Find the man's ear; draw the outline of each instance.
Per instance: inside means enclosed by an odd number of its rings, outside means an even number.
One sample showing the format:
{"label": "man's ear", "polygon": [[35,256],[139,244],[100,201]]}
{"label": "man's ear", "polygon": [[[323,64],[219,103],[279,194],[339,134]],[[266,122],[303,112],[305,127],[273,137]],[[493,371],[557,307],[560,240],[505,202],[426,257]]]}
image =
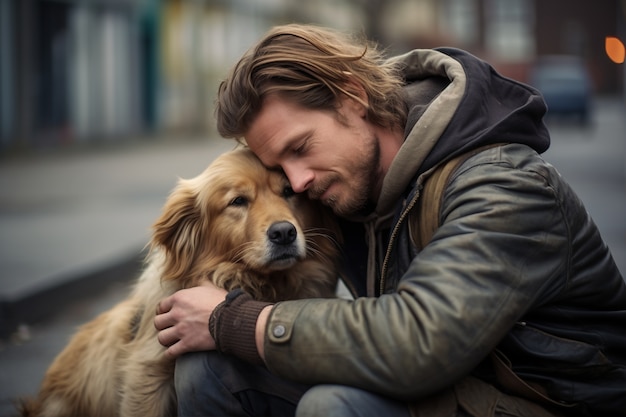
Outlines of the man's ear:
{"label": "man's ear", "polygon": [[342,91],[345,97],[341,102],[341,106],[348,106],[348,109],[356,112],[362,118],[366,117],[369,109],[369,100],[365,89],[362,84],[353,77],[351,75],[348,80],[343,86]]}

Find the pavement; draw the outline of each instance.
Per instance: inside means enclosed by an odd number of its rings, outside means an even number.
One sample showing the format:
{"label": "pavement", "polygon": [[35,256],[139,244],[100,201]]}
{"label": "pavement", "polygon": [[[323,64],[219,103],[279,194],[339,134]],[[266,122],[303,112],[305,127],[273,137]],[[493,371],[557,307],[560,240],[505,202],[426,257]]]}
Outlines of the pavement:
{"label": "pavement", "polygon": [[[13,415],[13,400],[18,397],[35,394],[47,367],[78,326],[125,297],[133,280],[139,275],[152,222],[157,218],[166,199],[179,177],[188,178],[197,175],[218,155],[233,148],[234,141],[222,139],[161,138],[134,141],[129,144],[115,144],[0,158],[0,417]],[[557,166],[584,200],[610,247],[623,275],[626,271],[626,149],[624,107],[606,113],[609,121],[600,120],[599,127],[611,126],[610,131],[598,130],[594,141],[589,141],[586,132],[569,127],[553,129],[553,145],[545,157]],[[589,160],[602,161],[591,166]]]}
{"label": "pavement", "polygon": [[115,145],[78,149],[68,153],[50,153],[0,160],[0,314],[0,335],[6,336],[17,324],[38,321],[59,305],[92,288],[97,288],[97,283],[107,277],[121,276],[141,264],[142,250],[148,241],[151,223],[156,219],[167,196],[180,177],[191,177],[200,173],[216,155],[235,146],[235,142],[222,139],[213,141],[169,138],[131,142],[127,146]]}

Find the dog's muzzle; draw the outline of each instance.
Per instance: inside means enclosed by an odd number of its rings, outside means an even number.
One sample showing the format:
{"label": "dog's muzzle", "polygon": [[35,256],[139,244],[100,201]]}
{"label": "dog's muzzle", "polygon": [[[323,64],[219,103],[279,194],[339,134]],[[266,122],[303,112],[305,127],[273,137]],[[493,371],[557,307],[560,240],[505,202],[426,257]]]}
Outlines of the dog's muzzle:
{"label": "dog's muzzle", "polygon": [[298,239],[298,233],[296,228],[291,222],[285,221],[281,221],[272,224],[267,231],[267,235],[270,246],[269,255],[269,264],[275,269],[281,269],[290,267],[303,256],[304,250],[300,246]]}

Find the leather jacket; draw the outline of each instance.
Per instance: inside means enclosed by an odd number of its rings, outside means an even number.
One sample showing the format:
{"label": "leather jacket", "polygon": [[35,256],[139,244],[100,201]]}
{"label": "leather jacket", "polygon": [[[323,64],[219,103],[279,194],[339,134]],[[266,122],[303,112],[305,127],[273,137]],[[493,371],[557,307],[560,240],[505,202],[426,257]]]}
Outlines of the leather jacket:
{"label": "leather jacket", "polygon": [[[553,400],[578,405],[570,414],[595,415],[624,414],[626,399],[626,285],[596,227],[582,203],[558,172],[539,155],[550,143],[540,117],[546,109],[539,94],[530,88],[500,77],[484,63],[458,50],[419,50],[398,58],[406,70],[409,116],[405,144],[387,174],[375,211],[365,218],[345,223],[348,267],[346,274],[356,299],[283,301],[273,308],[268,322],[265,352],[267,368],[279,375],[310,384],[327,383],[351,385],[406,401],[416,401],[448,387],[470,374],[492,383],[498,384],[485,359],[496,348],[511,361],[514,372],[526,381],[540,385]],[[488,143],[506,143],[483,151],[465,161],[454,174],[442,197],[440,226],[421,252],[411,241],[409,216],[420,197],[421,185],[434,166],[446,158]],[[476,124],[474,112],[492,108],[491,113],[480,116],[486,126]],[[469,107],[468,101],[490,100],[494,102]],[[434,82],[410,81],[429,78]],[[522,116],[529,118],[521,128]]]}

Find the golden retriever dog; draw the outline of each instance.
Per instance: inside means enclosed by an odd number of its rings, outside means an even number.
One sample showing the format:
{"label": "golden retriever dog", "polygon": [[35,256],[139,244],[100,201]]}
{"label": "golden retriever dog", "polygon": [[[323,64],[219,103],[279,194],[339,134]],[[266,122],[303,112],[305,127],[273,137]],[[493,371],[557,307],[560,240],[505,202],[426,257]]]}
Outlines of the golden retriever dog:
{"label": "golden retriever dog", "polygon": [[250,150],[242,148],[220,155],[201,175],[189,180],[181,180],[167,200],[160,218],[155,222],[146,267],[128,298],[81,327],[47,370],[37,398],[22,402],[23,416],[157,417],[175,415],[176,401],[173,385],[173,362],[165,358],[164,349],[159,343],[153,322],[158,302],[180,289],[199,285],[207,279],[228,290],[240,287],[257,299],[273,302],[288,299],[334,296],[338,276],[337,272],[339,235],[337,227],[327,209],[293,192],[284,174],[265,169]]}

